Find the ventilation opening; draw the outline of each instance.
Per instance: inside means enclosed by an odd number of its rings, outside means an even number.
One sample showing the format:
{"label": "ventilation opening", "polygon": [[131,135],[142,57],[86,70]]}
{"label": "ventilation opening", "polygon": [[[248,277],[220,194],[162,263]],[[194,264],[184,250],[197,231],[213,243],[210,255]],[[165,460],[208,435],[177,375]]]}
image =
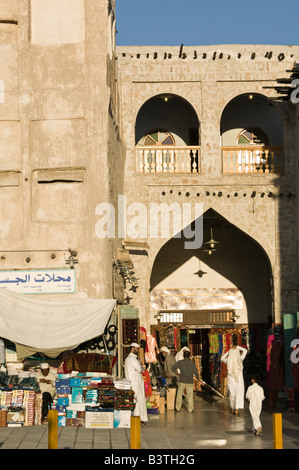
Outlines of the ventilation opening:
{"label": "ventilation opening", "polygon": [[61,183],[82,183],[83,181],[84,180],[79,180],[61,179],[55,179],[51,180],[38,180],[38,184],[44,184]]}
{"label": "ventilation opening", "polygon": [[6,20],[0,19],[0,24],[11,24],[18,25],[18,21],[16,20]]}
{"label": "ventilation opening", "polygon": [[86,169],[80,169],[76,170],[72,169],[73,170],[41,170],[37,171],[37,183],[40,184],[68,183],[81,183],[85,182],[86,178]]}

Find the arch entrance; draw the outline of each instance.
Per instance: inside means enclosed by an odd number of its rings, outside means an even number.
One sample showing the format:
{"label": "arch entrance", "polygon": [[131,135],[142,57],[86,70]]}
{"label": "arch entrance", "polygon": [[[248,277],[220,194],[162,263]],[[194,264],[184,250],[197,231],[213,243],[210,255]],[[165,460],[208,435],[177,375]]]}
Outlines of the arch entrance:
{"label": "arch entrance", "polygon": [[[245,345],[249,351],[246,360],[246,378],[254,371],[259,372],[265,379],[266,373],[264,369],[268,326],[272,321],[273,297],[271,266],[267,254],[257,242],[214,210],[210,209],[203,214],[203,246],[198,250],[185,250],[183,238],[172,238],[159,250],[154,262],[151,275],[151,310],[159,320],[157,325],[152,325],[151,330],[156,337],[159,348],[164,345],[172,349],[178,350],[185,345],[189,347],[192,354],[201,365],[202,378],[218,390],[226,386],[222,376],[220,358],[230,345],[234,334],[237,336],[240,345]],[[210,254],[211,240],[217,242]]]}

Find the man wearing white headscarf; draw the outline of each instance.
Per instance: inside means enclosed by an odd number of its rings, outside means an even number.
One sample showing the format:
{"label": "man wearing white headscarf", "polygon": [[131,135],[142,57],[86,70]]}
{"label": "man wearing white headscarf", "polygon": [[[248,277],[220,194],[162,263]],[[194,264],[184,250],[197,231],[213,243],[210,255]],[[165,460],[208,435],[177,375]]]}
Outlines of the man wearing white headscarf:
{"label": "man wearing white headscarf", "polygon": [[227,364],[227,383],[230,394],[230,403],[232,415],[233,414],[239,415],[239,409],[244,409],[244,395],[245,391],[244,387],[243,368],[243,362],[247,354],[247,350],[237,345],[237,340],[233,339],[233,347],[228,351],[221,357],[221,361]]}
{"label": "man wearing white headscarf", "polygon": [[35,376],[39,384],[40,390],[42,394],[43,401],[42,408],[42,418],[43,422],[46,420],[48,412],[49,407],[52,402],[56,392],[55,382],[56,378],[54,374],[50,370],[50,366],[46,363],[42,363],[40,367],[41,367],[40,371]]}
{"label": "man wearing white headscarf", "polygon": [[190,349],[189,348],[185,346],[186,347],[184,347],[176,354],[175,358],[176,362],[177,362],[184,359],[184,351],[186,351],[190,352]]}
{"label": "man wearing white headscarf", "polygon": [[143,425],[148,421],[145,393],[144,382],[142,374],[143,367],[140,362],[137,358],[139,350],[139,344],[133,342],[130,346],[130,353],[127,357],[125,361],[125,378],[131,382],[131,386],[135,396],[136,404],[135,402],[134,416],[139,416],[140,420]]}

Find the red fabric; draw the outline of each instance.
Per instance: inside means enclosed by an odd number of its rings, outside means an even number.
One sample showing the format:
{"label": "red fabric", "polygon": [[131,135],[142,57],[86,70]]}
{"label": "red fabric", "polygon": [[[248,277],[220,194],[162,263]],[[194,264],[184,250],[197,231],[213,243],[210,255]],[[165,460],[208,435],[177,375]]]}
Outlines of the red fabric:
{"label": "red fabric", "polygon": [[152,390],[150,376],[148,370],[146,370],[142,372],[144,383],[145,390],[145,394],[146,398],[152,396]]}
{"label": "red fabric", "polygon": [[174,336],[175,350],[177,350],[177,328],[174,328]]}

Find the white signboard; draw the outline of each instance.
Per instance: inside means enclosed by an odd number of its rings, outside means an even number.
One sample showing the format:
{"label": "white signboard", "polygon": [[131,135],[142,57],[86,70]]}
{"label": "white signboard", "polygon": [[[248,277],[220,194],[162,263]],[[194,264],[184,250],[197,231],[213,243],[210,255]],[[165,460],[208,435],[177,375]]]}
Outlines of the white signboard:
{"label": "white signboard", "polygon": [[25,294],[58,293],[74,293],[76,288],[75,281],[75,270],[63,270],[41,270],[19,271],[0,271],[0,288],[5,288],[12,291]]}

